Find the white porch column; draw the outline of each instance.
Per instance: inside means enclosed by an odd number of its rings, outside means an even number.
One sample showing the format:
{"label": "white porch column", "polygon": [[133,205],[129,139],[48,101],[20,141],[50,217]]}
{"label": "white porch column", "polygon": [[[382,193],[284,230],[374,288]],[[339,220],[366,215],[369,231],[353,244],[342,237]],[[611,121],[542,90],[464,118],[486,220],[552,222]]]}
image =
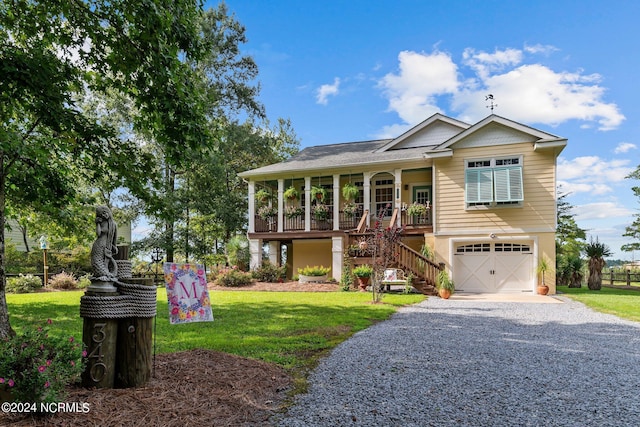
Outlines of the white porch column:
{"label": "white porch column", "polygon": [[311,229],[311,176],[304,177],[305,183],[304,191],[305,203],[304,221],[305,227],[305,231],[310,231]]}
{"label": "white porch column", "polygon": [[248,232],[251,233],[255,232],[255,181],[249,181],[248,184]]}
{"label": "white porch column", "polygon": [[339,224],[340,214],[339,215],[340,205],[339,206],[340,198],[340,174],[333,174],[333,208],[334,206],[333,213],[333,230],[340,230]]}
{"label": "white porch column", "polygon": [[367,226],[371,226],[370,225],[372,214],[376,217],[377,213],[375,211],[375,207],[372,207],[371,202],[371,184],[370,182],[371,176],[370,172],[363,172],[363,201],[364,209],[369,209],[369,215],[367,216],[366,223]]}
{"label": "white porch column", "polygon": [[344,253],[343,242],[343,237],[340,236],[336,237],[332,237],[332,270],[331,274],[335,280],[339,283],[341,280],[344,261],[343,260]]}
{"label": "white porch column", "polygon": [[397,208],[399,213],[397,217],[396,226],[401,226],[401,214],[400,216],[401,208],[401,201],[402,179],[402,169],[394,169],[394,208]]}
{"label": "white porch column", "polygon": [[284,179],[278,179],[277,202],[277,232],[283,232],[284,218],[284,201],[283,197],[284,187]]}
{"label": "white porch column", "polygon": [[269,241],[269,262],[274,266],[279,266],[280,264],[280,242],[278,241]]}
{"label": "white porch column", "polygon": [[250,261],[250,270],[254,270],[260,267],[262,262],[262,243],[263,243],[262,239],[249,239]]}

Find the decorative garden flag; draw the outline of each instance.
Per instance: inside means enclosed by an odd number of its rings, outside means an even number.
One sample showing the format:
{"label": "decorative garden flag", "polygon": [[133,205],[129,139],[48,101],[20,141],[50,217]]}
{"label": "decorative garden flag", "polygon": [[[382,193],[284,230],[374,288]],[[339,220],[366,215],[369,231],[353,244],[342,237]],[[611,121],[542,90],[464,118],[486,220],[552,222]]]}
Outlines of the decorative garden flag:
{"label": "decorative garden flag", "polygon": [[188,264],[164,263],[164,274],[169,308],[170,322],[172,324],[195,322],[213,321],[212,309],[207,286],[205,271],[202,265]]}

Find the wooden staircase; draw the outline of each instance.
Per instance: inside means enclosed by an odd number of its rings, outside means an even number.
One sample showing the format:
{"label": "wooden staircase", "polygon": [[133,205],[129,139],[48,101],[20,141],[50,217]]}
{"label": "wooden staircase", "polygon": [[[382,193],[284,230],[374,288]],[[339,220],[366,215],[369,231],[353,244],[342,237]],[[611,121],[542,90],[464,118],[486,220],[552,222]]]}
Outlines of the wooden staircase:
{"label": "wooden staircase", "polygon": [[437,264],[401,242],[397,242],[396,249],[398,254],[397,261],[398,267],[404,269],[406,274],[412,273],[413,279],[413,287],[423,294],[432,295],[436,295],[436,284],[437,276],[444,267],[444,263]]}

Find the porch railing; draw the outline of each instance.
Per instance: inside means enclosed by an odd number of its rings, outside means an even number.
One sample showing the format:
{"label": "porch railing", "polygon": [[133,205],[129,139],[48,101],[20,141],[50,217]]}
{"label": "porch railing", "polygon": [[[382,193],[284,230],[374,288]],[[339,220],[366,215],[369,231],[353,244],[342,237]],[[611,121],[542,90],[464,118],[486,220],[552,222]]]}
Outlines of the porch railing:
{"label": "porch railing", "polygon": [[432,213],[429,209],[425,214],[421,215],[411,215],[413,216],[408,215],[406,211],[402,212],[401,220],[403,225],[408,226],[418,227],[423,226],[432,226]]}
{"label": "porch railing", "polygon": [[398,255],[398,262],[399,266],[413,274],[413,276],[417,278],[428,286],[435,288],[437,281],[437,277],[439,273],[444,267],[443,263],[437,264],[401,242],[396,243],[396,248]]}

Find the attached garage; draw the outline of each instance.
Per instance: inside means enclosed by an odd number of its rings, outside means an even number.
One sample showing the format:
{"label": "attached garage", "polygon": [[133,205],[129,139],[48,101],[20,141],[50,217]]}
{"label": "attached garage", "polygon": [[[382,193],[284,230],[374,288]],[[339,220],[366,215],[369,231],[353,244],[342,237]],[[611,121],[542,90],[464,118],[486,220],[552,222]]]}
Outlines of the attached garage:
{"label": "attached garage", "polygon": [[533,241],[520,241],[498,242],[492,240],[479,242],[455,242],[453,250],[453,258],[452,275],[457,290],[468,292],[496,293],[503,292],[529,292],[534,290],[534,268]]}

